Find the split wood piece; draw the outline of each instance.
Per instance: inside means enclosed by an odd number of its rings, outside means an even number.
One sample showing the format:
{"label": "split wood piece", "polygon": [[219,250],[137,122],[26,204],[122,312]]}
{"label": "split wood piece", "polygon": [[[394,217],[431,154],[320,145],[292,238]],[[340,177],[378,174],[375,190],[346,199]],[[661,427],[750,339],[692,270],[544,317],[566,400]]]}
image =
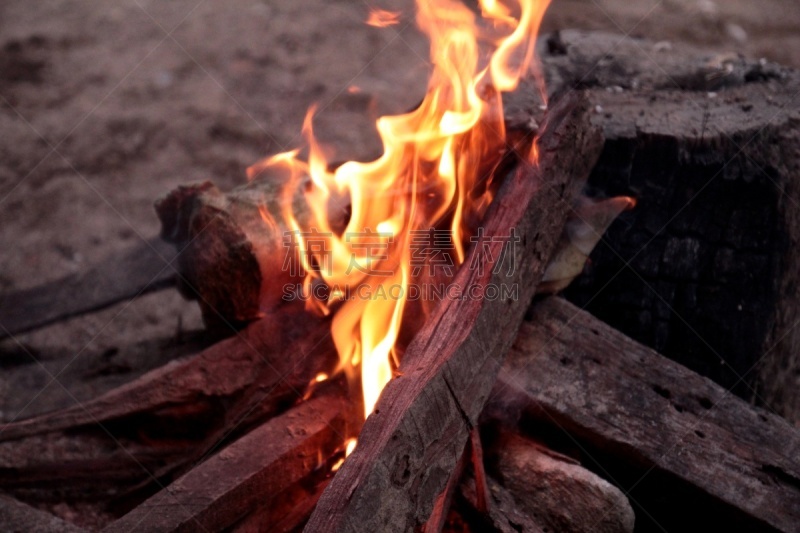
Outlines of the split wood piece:
{"label": "split wood piece", "polygon": [[[575,85],[588,88],[596,124],[602,127],[607,144],[589,182],[590,190],[605,196],[630,195],[638,199],[638,207],[622,216],[591,256],[591,269],[565,292],[567,298],[624,333],[721,384],[743,398],[765,404],[794,421],[800,421],[800,328],[795,328],[800,311],[800,107],[796,104],[800,86],[800,71],[732,54],[717,54],[677,43],[666,44],[608,34],[568,31],[542,48],[549,89],[556,92]],[[536,88],[511,93],[505,102],[510,114],[520,114],[537,104]]]}
{"label": "split wood piece", "polygon": [[[398,376],[386,386],[372,415],[368,416],[354,451],[328,486],[307,526],[308,532],[377,531],[408,531],[425,523],[464,449],[470,431],[476,421],[553,248],[557,242],[571,204],[598,156],[603,138],[588,123],[588,108],[582,95],[574,92],[552,106],[539,144],[540,160],[537,168],[522,166],[505,181],[485,218],[485,236],[502,237],[477,243],[453,281],[465,290],[503,285],[518,288],[517,299],[455,299],[442,301],[406,351]],[[520,242],[503,258],[499,258],[514,229]]]}
{"label": "split wood piece", "polygon": [[[95,496],[94,501],[104,509],[108,505],[125,509],[151,494],[156,487],[154,478],[164,485],[218,446],[245,433],[254,426],[295,403],[317,373],[330,371],[338,358],[329,335],[329,322],[304,315],[294,316],[286,310],[284,317],[294,328],[263,320],[252,325],[239,336],[224,341],[182,364],[169,366],[170,372],[156,372],[84,406],[47,416],[7,426],[8,436],[18,439],[22,436],[61,428],[64,434],[50,433],[38,441],[46,453],[31,455],[30,438],[1,444],[15,448],[5,458],[17,457],[19,463],[0,470],[0,483],[24,492],[32,485],[24,480],[39,481],[36,498],[44,502],[84,496],[108,488],[115,494],[112,502]],[[99,436],[107,441],[98,457],[91,442]],[[131,455],[120,457],[116,440],[121,440]],[[87,476],[94,476],[94,484],[86,486]],[[103,428],[97,428],[95,421],[101,421]]]}
{"label": "split wood piece", "polygon": [[549,298],[534,305],[530,321],[524,324],[506,360],[487,411],[535,426],[539,434],[546,425],[554,428],[553,434],[583,451],[583,464],[603,474],[628,493],[637,515],[637,527],[661,527],[670,530],[702,529],[795,531],[800,520],[800,432],[782,418],[745,403],[717,385],[628,338],[560,298]]}
{"label": "split wood piece", "polygon": [[520,509],[528,515],[534,517],[539,525],[550,531],[569,531],[573,533],[634,533],[634,512],[626,496],[615,486],[571,460],[564,461],[555,454],[549,453],[535,442],[506,430],[494,444],[487,458],[497,478],[513,497]]}
{"label": "split wood piece", "polygon": [[487,513],[481,509],[474,476],[467,474],[463,479],[459,487],[458,504],[467,519],[478,526],[477,531],[493,531],[499,533],[544,533],[544,529],[533,518],[518,507],[513,497],[501,484],[491,477],[487,477],[487,487],[490,500]]}
{"label": "split wood piece", "polygon": [[103,309],[119,302],[131,299],[142,294],[166,288],[174,283],[175,271],[171,264],[177,253],[175,249],[156,237],[121,253],[114,254],[83,272],[37,286],[0,295],[0,339],[22,333],[73,317]]}
{"label": "split wood piece", "polygon": [[335,359],[331,357],[332,344],[329,340],[329,321],[309,315],[299,306],[288,306],[255,322],[235,336],[224,340],[189,358],[173,361],[95,399],[76,406],[22,421],[0,425],[0,442],[38,434],[74,428],[145,413],[155,413],[199,403],[205,398],[227,398],[239,394],[255,384],[264,390],[276,387],[275,393],[285,393],[288,387],[302,387],[301,392],[317,372],[327,371]]}
{"label": "split wood piece", "polygon": [[10,497],[0,495],[0,529],[7,533],[80,533],[84,530],[48,513],[34,508]]}
{"label": "split wood piece", "polygon": [[228,530],[255,511],[264,519],[263,528],[282,520],[287,510],[273,505],[280,500],[283,492],[324,464],[326,459],[342,448],[345,440],[347,407],[343,398],[321,397],[303,403],[283,414],[270,420],[228,446],[103,530],[107,532],[150,531],[171,532],[217,531]]}

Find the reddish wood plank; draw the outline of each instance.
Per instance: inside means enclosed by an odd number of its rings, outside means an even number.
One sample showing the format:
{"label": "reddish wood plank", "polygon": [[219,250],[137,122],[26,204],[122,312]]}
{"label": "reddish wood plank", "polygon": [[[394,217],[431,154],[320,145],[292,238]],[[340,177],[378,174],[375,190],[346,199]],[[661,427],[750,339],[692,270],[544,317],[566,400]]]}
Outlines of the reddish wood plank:
{"label": "reddish wood plank", "polygon": [[[359,531],[407,531],[425,523],[463,451],[469,434],[487,397],[503,359],[513,339],[561,229],[574,196],[590,172],[603,143],[599,132],[589,125],[589,111],[584,99],[571,95],[552,107],[539,144],[540,160],[538,168],[521,167],[505,182],[485,219],[486,236],[509,236],[514,229],[521,242],[497,269],[493,269],[505,242],[486,242],[492,254],[488,257],[478,244],[454,281],[462,287],[498,285],[519,286],[518,297],[505,300],[475,299],[446,300],[440,303],[406,352],[399,377],[390,382],[359,436],[359,445],[327,488],[305,530],[310,532]],[[485,268],[468,268],[473,257]]]}

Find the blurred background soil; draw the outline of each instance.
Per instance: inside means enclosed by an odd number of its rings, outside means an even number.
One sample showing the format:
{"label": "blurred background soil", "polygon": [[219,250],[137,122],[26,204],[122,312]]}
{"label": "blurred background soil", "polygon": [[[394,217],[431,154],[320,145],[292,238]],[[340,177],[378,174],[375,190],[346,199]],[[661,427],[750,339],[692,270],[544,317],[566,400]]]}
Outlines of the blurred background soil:
{"label": "blurred background soil", "polygon": [[[317,129],[343,159],[375,156],[379,149],[371,125],[377,115],[408,110],[422,97],[428,76],[427,43],[414,26],[412,1],[308,0],[38,0],[3,0],[0,4],[0,292],[29,287],[81,270],[115,250],[127,248],[159,232],[152,205],[156,198],[181,183],[210,179],[224,189],[245,183],[245,168],[266,155],[300,146],[302,121],[309,105],[318,103]],[[694,43],[715,52],[735,52],[800,67],[800,8],[795,0],[554,0],[545,21],[545,31],[569,28],[598,29],[658,41]],[[180,331],[201,328],[198,310],[170,290],[0,343],[0,365],[27,384],[31,397],[9,399],[8,379],[0,381],[0,420],[30,415],[53,404],[38,403],[34,394],[48,383],[65,405],[93,391],[60,391],[50,377],[69,366],[89,371],[80,359],[121,357],[119,347],[159,338],[169,345]],[[404,12],[398,26],[378,30],[364,24],[370,5]]]}

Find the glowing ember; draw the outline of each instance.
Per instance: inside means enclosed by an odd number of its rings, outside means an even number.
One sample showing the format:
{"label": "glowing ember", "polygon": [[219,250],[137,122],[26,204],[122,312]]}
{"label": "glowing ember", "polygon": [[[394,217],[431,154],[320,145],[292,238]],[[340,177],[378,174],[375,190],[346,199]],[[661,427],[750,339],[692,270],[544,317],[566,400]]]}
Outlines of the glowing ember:
{"label": "glowing ember", "polygon": [[[418,108],[406,114],[378,118],[377,129],[383,143],[383,156],[369,163],[350,161],[333,170],[313,134],[312,123],[315,108],[309,110],[303,127],[310,153],[305,161],[294,151],[275,155],[249,169],[252,176],[266,167],[282,169],[291,175],[282,207],[287,226],[291,229],[306,272],[305,290],[323,284],[329,288],[328,299],[307,299],[310,309],[324,314],[333,313],[332,335],[340,357],[340,368],[352,383],[361,382],[366,417],[371,413],[399,358],[396,345],[407,303],[409,285],[417,275],[411,267],[412,236],[432,228],[446,228],[456,265],[463,262],[470,236],[492,199],[492,177],[507,150],[500,92],[513,90],[532,65],[535,37],[549,0],[519,0],[512,8],[496,0],[481,0],[480,5],[488,27],[478,26],[474,12],[455,0],[419,0],[417,24],[431,38],[430,58],[434,68],[425,98]],[[349,196],[352,213],[345,229],[332,227],[328,209],[332,198]],[[313,214],[309,223],[299,223],[293,204],[299,191]],[[385,25],[396,22],[397,14],[373,9],[368,24]],[[527,150],[533,163],[536,158],[535,144]]]}
{"label": "glowing ember", "polygon": [[401,12],[394,12],[376,8],[371,8],[366,23],[368,25],[381,28],[398,24],[401,16]]}

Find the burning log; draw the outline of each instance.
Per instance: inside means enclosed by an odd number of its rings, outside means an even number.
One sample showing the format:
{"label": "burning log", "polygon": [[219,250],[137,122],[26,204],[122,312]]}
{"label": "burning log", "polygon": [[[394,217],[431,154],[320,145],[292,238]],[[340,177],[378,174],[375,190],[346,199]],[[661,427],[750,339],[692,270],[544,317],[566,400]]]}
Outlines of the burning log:
{"label": "burning log", "polygon": [[800,434],[783,419],[746,404],[717,385],[646,348],[561,299],[551,297],[534,305],[531,321],[525,323],[506,361],[486,413],[543,433],[545,427],[554,427],[550,438],[563,443],[583,456],[591,468],[603,471],[628,494],[637,512],[637,526],[657,525],[670,530],[714,528],[748,530],[794,530],[800,518]]}
{"label": "burning log", "polygon": [[[708,377],[746,399],[754,399],[793,419],[800,411],[800,389],[798,382],[800,329],[794,327],[800,310],[800,126],[795,97],[800,89],[800,73],[787,68],[730,54],[714,54],[677,43],[665,44],[607,34],[570,31],[547,39],[542,59],[550,90],[558,92],[574,86],[587,88],[596,112],[593,121],[603,129],[607,144],[588,184],[593,194],[635,196],[638,207],[622,216],[592,255],[586,274],[565,292],[566,297],[624,333]],[[516,91],[506,99],[508,113],[519,121],[529,117],[536,101],[534,89]]]}
{"label": "burning log", "polygon": [[[240,327],[263,316],[264,312],[282,305],[282,288],[292,281],[301,281],[302,277],[285,268],[284,260],[288,251],[284,244],[284,234],[290,230],[282,221],[280,204],[288,176],[261,169],[250,183],[225,194],[210,182],[180,187],[155,203],[156,211],[162,223],[162,238],[179,248],[178,264],[180,272],[179,289],[188,299],[196,299],[200,305],[204,322],[210,329],[230,334],[232,327]],[[334,227],[345,224],[347,216],[347,205],[343,200],[330,211],[341,218],[332,222]],[[297,198],[293,208],[301,220],[311,215],[307,205]]]}
{"label": "burning log", "polygon": [[[539,144],[540,160],[537,168],[521,167],[500,190],[485,219],[486,234],[509,236],[514,228],[522,244],[514,249],[513,260],[507,257],[498,269],[493,268],[507,239],[490,243],[492,255],[480,257],[480,244],[471,252],[480,262],[461,269],[454,280],[461,286],[519,285],[518,298],[500,301],[480,300],[446,300],[440,304],[405,353],[398,377],[390,382],[364,426],[356,448],[326,490],[308,524],[307,531],[408,530],[425,523],[464,449],[470,429],[474,426],[501,363],[561,230],[572,200],[591,169],[602,142],[596,130],[588,125],[588,108],[585,101],[573,94],[552,106]],[[517,267],[506,273],[511,262]]]}
{"label": "burning log", "polygon": [[[299,491],[299,502],[286,497],[291,488],[319,468],[326,472],[326,461],[343,445],[346,432],[348,409],[343,399],[323,396],[306,402],[267,422],[231,444],[104,529],[108,533],[138,530],[166,532],[215,531],[235,529],[253,513],[267,518],[259,529],[270,527],[294,505],[305,507],[306,491]],[[302,525],[304,518],[300,512],[293,527]]]}

